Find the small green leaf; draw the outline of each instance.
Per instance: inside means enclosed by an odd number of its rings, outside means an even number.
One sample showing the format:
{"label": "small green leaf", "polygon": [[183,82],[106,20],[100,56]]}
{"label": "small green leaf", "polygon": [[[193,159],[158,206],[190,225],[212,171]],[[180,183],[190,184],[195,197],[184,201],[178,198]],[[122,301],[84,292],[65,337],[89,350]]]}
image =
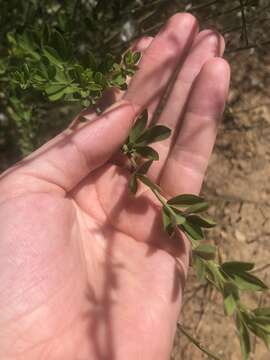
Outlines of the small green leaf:
{"label": "small green leaf", "polygon": [[97,84],[102,85],[104,84],[104,77],[102,73],[100,72],[96,72],[94,75],[94,80]]}
{"label": "small green leaf", "polygon": [[255,323],[251,323],[253,324],[248,324],[248,326],[249,330],[253,333],[263,341],[268,350],[270,350],[270,335],[267,333],[259,326]]}
{"label": "small green leaf", "polygon": [[162,213],[163,225],[164,229],[169,235],[170,236],[172,235],[174,231],[174,227],[172,221],[171,215],[169,211],[164,207],[163,206]]}
{"label": "small green leaf", "polygon": [[229,316],[231,316],[234,312],[236,308],[238,300],[239,300],[239,292],[237,287],[231,282],[225,282],[223,292],[224,299],[224,303],[225,313]]}
{"label": "small green leaf", "polygon": [[186,208],[185,212],[188,213],[192,214],[193,213],[197,213],[202,212],[208,209],[209,208],[209,204],[205,201],[205,202],[198,203],[190,206]]}
{"label": "small green leaf", "polygon": [[145,162],[138,168],[139,169],[135,172],[138,174],[145,175],[147,173],[153,162],[152,160],[149,160]]}
{"label": "small green leaf", "polygon": [[57,84],[53,84],[48,86],[45,88],[45,91],[51,101],[56,101],[60,99],[65,95],[66,91],[67,85]]}
{"label": "small green leaf", "polygon": [[156,142],[162,141],[166,139],[170,136],[171,132],[171,131],[168,127],[161,125],[156,125],[147,129],[142,135],[138,137],[136,141],[136,145],[140,145],[142,146],[150,144]]}
{"label": "small green leaf", "polygon": [[259,308],[258,308],[254,310],[253,311],[255,315],[260,316],[265,316],[270,318],[270,307],[261,307]]}
{"label": "small green leaf", "polygon": [[133,143],[137,140],[137,139],[143,132],[147,124],[148,117],[148,113],[146,109],[140,116],[132,128],[129,135],[129,141]]}
{"label": "small green leaf", "polygon": [[235,300],[231,294],[230,294],[224,298],[224,306],[225,312],[227,316],[231,316],[234,312],[236,308],[236,304]]}
{"label": "small green leaf", "polygon": [[200,244],[194,249],[193,250],[193,254],[197,255],[198,256],[203,259],[208,260],[213,260],[215,257],[216,251],[216,247],[212,245],[208,244]]}
{"label": "small green leaf", "polygon": [[137,146],[135,147],[134,147],[136,154],[140,155],[145,158],[147,158],[151,160],[159,160],[159,156],[158,152],[154,150],[154,149],[149,146]]}
{"label": "small green leaf", "polygon": [[244,262],[236,261],[232,261],[230,262],[226,262],[221,265],[222,270],[227,273],[230,274],[238,273],[241,272],[245,272],[249,271],[253,269],[255,265],[254,263]]}
{"label": "small green leaf", "polygon": [[133,63],[133,54],[131,50],[129,50],[125,53],[124,58],[124,63],[127,65],[132,65]]}
{"label": "small green leaf", "polygon": [[130,179],[128,184],[129,190],[131,193],[136,194],[138,186],[137,179],[137,178],[135,174],[133,174]]}
{"label": "small green leaf", "polygon": [[238,286],[240,290],[251,291],[262,291],[268,289],[267,285],[258,278],[255,276],[248,273],[239,273],[231,276],[232,281]]}
{"label": "small green leaf", "polygon": [[239,315],[237,315],[237,319],[236,322],[239,333],[241,348],[244,360],[248,360],[251,350],[250,335],[249,337],[248,329],[246,325]]}
{"label": "small green leaf", "polygon": [[63,61],[58,53],[55,49],[48,46],[46,46],[43,48],[43,52],[46,57],[50,62],[51,63],[57,66],[62,69],[63,67]]}
{"label": "small green leaf", "polygon": [[112,80],[112,84],[116,86],[121,86],[125,84],[126,82],[126,77],[121,73],[119,73],[115,75]]}
{"label": "small green leaf", "polygon": [[187,221],[180,226],[180,227],[183,232],[189,237],[194,240],[202,240],[204,237],[202,230],[198,225],[190,223],[190,222]]}
{"label": "small green leaf", "polygon": [[206,267],[204,263],[200,257],[195,256],[194,259],[194,263],[196,271],[196,274],[199,281],[201,281],[205,280],[206,272]]}
{"label": "small green leaf", "polygon": [[188,217],[187,215],[187,220],[192,223],[197,225],[203,228],[211,228],[216,226],[216,224],[213,220],[204,218],[198,215],[189,215]]}
{"label": "small green leaf", "polygon": [[185,208],[190,206],[192,205],[205,204],[205,200],[202,198],[198,196],[191,194],[182,194],[168,200],[168,204],[173,205],[174,205]]}
{"label": "small green leaf", "polygon": [[183,213],[177,212],[172,210],[174,214],[174,224],[177,225],[181,225],[185,223],[186,222],[186,218],[181,214]]}
{"label": "small green leaf", "polygon": [[141,53],[140,52],[137,52],[133,53],[133,62],[134,64],[138,64],[139,60],[140,62],[141,57]]}

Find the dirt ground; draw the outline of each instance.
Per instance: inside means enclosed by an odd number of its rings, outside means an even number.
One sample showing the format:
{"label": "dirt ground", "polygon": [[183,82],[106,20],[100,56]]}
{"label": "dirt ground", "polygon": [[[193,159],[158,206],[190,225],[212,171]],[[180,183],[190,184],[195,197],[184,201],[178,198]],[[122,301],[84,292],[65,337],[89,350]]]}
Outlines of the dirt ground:
{"label": "dirt ground", "polygon": [[[255,273],[262,277],[270,285],[270,252],[270,148],[270,56],[246,51],[230,57],[232,68],[232,83],[229,100],[229,110],[221,126],[216,146],[204,186],[203,192],[212,204],[210,212],[218,222],[218,227],[209,233],[209,239],[219,245],[222,259],[230,260],[237,259],[256,262]],[[203,345],[223,360],[241,360],[241,355],[237,335],[232,320],[224,317],[220,295],[196,281],[194,274],[190,272],[184,298],[183,307],[180,321],[189,332],[197,337]],[[208,358],[187,341],[183,335],[178,332],[175,340],[175,344],[171,360],[195,360]],[[246,297],[245,302],[251,307],[256,307],[259,303],[263,305],[270,304],[269,292]],[[253,340],[255,351],[252,358],[258,360],[269,360],[270,356],[263,344],[258,341]]]}

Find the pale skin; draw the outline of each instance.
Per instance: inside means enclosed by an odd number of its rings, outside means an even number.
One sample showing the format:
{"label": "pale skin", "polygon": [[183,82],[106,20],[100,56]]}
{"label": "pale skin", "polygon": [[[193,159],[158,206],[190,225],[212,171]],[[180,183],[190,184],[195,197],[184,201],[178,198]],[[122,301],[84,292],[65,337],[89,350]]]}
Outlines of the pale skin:
{"label": "pale skin", "polygon": [[151,192],[143,187],[135,198],[128,193],[127,184],[130,175],[127,169],[117,163],[115,155],[124,141],[137,115],[145,108],[153,115],[173,73],[177,70],[165,107],[156,122],[171,127],[174,141],[169,140],[155,146],[160,155],[160,161],[151,168],[149,176],[158,182],[168,197],[183,193],[199,193],[205,172],[214,143],[218,124],[222,114],[228,90],[230,73],[228,64],[221,57],[224,50],[224,41],[220,35],[210,30],[199,32],[196,19],[188,14],[178,14],[171,18],[155,38],[143,38],[135,46],[144,53],[138,70],[126,92],[117,95],[118,99],[114,106],[98,117],[92,114],[86,115],[89,121],[75,129],[67,130],[3,174],[0,179],[0,358],[7,360],[124,360],[164,360],[169,358],[180,309],[187,269],[189,248],[185,239],[180,235],[170,240],[162,229],[159,206]]}

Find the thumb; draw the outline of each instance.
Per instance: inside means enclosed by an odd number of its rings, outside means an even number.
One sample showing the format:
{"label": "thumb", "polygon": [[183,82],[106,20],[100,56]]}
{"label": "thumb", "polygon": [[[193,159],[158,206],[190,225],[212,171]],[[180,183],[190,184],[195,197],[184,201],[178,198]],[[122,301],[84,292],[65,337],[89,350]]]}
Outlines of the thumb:
{"label": "thumb", "polygon": [[26,158],[13,169],[10,169],[7,173],[15,171],[14,175],[22,174],[25,179],[39,178],[41,187],[44,182],[47,189],[49,184],[56,185],[56,189],[67,192],[72,189],[87,175],[92,171],[107,162],[123,143],[128,135],[131,126],[135,118],[135,113],[133,107],[129,101],[121,100],[108,109],[100,116],[90,123],[85,124],[77,130],[73,132],[64,132],[46,144]]}

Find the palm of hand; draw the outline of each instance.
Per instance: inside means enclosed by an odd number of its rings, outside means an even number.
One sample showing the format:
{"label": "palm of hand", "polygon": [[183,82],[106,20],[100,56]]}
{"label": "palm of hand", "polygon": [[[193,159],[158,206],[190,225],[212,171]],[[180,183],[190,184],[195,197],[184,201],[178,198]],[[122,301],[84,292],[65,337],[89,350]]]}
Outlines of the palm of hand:
{"label": "palm of hand", "polygon": [[[187,264],[188,253],[183,239],[168,239],[163,231],[158,207],[150,193],[142,190],[133,200],[127,190],[128,172],[108,161],[124,140],[134,116],[134,106],[137,113],[146,106],[152,114],[175,68],[188,49],[189,53],[180,71],[170,96],[158,121],[174,129],[175,144],[170,141],[156,147],[161,159],[150,172],[151,179],[158,180],[170,197],[182,192],[198,192],[214,142],[217,120],[222,112],[228,85],[229,72],[226,63],[220,59],[208,60],[222,51],[212,37],[220,39],[218,35],[208,31],[197,34],[195,19],[189,15],[180,14],[172,18],[146,51],[125,98],[133,104],[132,108],[117,109],[74,132],[66,139],[54,140],[19,166],[3,177],[0,183],[0,224],[4,224],[0,247],[1,261],[0,318],[0,357],[22,359],[84,360],[89,359],[167,359],[173,338]],[[183,123],[178,135],[179,120]],[[179,257],[178,263],[171,254]],[[163,54],[155,59],[157,53]]]}
{"label": "palm of hand", "polygon": [[[136,360],[143,350],[146,357],[145,348],[151,350],[150,342],[152,346],[161,350],[160,359],[165,357],[171,345],[167,337],[162,345],[162,334],[168,327],[168,319],[179,311],[179,278],[174,276],[177,269],[174,259],[156,244],[155,240],[162,242],[163,233],[160,222],[155,220],[158,213],[156,206],[144,193],[133,202],[127,191],[127,173],[113,165],[107,165],[94,173],[67,198],[39,193],[22,196],[8,202],[1,212],[7,216],[12,212],[11,228],[18,229],[9,240],[9,247],[20,234],[21,241],[16,246],[16,251],[11,262],[21,261],[20,271],[14,280],[20,292],[18,300],[8,297],[6,307],[14,300],[14,312],[17,316],[9,320],[9,331],[16,335],[7,346],[8,353],[14,350],[17,357],[26,344],[33,344],[28,352],[21,355],[23,359],[49,358],[54,359],[117,359],[132,353]],[[137,333],[143,333],[143,338],[138,345]],[[157,343],[152,340],[153,335]]]}

